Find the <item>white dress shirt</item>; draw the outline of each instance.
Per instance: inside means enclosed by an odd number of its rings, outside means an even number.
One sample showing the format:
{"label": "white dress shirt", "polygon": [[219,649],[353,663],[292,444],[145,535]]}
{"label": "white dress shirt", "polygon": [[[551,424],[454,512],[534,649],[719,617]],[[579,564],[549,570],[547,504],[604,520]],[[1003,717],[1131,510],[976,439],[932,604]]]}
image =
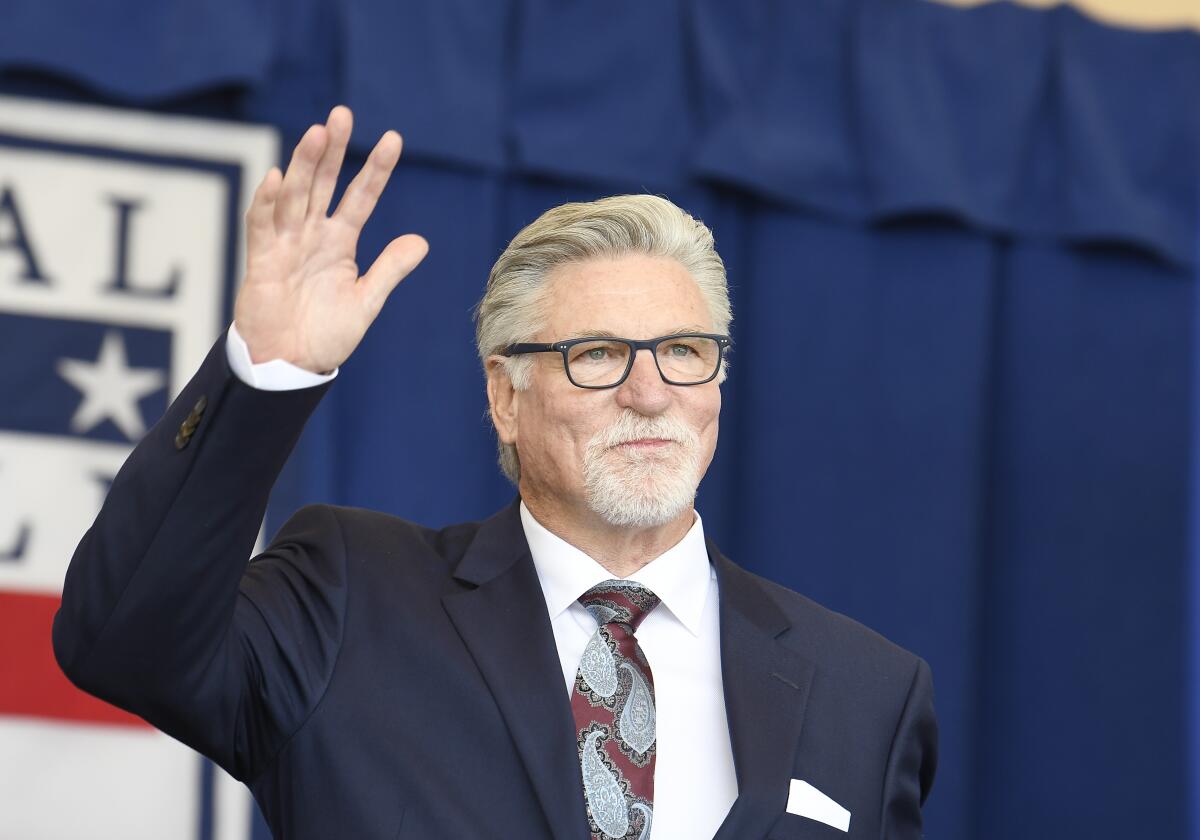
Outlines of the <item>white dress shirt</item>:
{"label": "white dress shirt", "polygon": [[[717,579],[707,555],[701,519],[697,513],[694,524],[680,542],[629,577],[653,591],[662,601],[641,623],[635,635],[650,665],[654,683],[657,731],[652,833],[655,838],[711,838],[737,797],[737,785],[729,737],[722,682]],[[569,700],[581,656],[598,623],[577,599],[593,586],[614,576],[583,552],[544,528],[521,502],[521,520],[547,606]]]}
{"label": "white dress shirt", "polygon": [[[707,555],[701,518],[697,513],[693,525],[680,542],[629,577],[658,595],[661,602],[642,622],[635,635],[650,665],[654,682],[657,727],[653,835],[659,840],[712,838],[738,795],[724,700],[720,654],[718,584]],[[521,502],[520,517],[546,603],[561,666],[568,703],[583,650],[598,624],[577,599],[594,585],[614,577],[589,556],[544,528]],[[231,324],[226,343],[227,358],[234,374],[245,383],[264,390],[288,390],[321,384],[337,375],[311,373],[279,359],[253,365],[245,342]]]}

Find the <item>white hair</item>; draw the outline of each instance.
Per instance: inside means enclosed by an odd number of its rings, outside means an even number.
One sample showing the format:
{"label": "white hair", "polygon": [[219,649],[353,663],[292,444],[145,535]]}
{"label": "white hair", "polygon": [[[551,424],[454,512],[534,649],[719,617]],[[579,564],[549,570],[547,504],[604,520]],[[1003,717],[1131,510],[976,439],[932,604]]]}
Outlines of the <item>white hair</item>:
{"label": "white hair", "polygon": [[[543,328],[546,279],[560,265],[597,258],[608,259],[634,254],[674,259],[682,265],[696,283],[708,307],[715,332],[725,334],[732,319],[724,264],[716,250],[711,229],[665,198],[649,195],[621,195],[584,203],[568,203],[548,210],[516,235],[492,267],[484,295],[475,309],[477,351],[483,363],[510,345],[529,341]],[[503,364],[515,390],[529,388],[532,359],[528,356],[505,357]],[[516,446],[499,442],[499,462],[504,474],[515,484],[519,484],[520,464]]]}

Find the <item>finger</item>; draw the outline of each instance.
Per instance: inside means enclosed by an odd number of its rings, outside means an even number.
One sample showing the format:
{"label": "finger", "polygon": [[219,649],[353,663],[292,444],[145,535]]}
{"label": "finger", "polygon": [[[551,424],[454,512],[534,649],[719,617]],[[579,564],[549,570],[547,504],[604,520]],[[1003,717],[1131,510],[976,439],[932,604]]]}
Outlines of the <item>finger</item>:
{"label": "finger", "polygon": [[394,288],[421,262],[428,252],[429,246],[424,238],[415,234],[408,234],[395,239],[387,245],[360,281],[363,297],[372,312],[377,314]]}
{"label": "finger", "polygon": [[328,142],[316,168],[308,203],[307,214],[309,218],[322,217],[326,214],[334,191],[352,129],[352,114],[349,108],[339,105],[331,111],[326,123]]}
{"label": "finger", "polygon": [[295,148],[283,180],[275,212],[275,221],[279,231],[295,229],[305,218],[315,167],[325,148],[327,141],[327,133],[324,125],[314,125],[309,128]]}
{"label": "finger", "polygon": [[283,176],[278,167],[272,167],[257,187],[251,203],[246,213],[247,253],[251,256],[257,252],[270,246],[275,237],[274,216],[276,202]]}
{"label": "finger", "polygon": [[339,204],[334,216],[352,229],[356,235],[367,221],[377,202],[399,157],[402,143],[399,133],[388,131],[381,138],[368,157],[367,161],[348,187]]}

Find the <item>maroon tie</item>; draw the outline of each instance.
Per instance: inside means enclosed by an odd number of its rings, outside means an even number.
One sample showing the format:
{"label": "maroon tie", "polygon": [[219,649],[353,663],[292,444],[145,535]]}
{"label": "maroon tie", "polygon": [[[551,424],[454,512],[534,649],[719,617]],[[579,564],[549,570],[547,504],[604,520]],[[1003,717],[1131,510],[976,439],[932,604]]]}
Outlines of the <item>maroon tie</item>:
{"label": "maroon tie", "polygon": [[600,624],[583,653],[572,692],[571,703],[575,718],[585,800],[593,840],[649,840],[652,822],[655,751],[655,709],[652,672],[634,634],[643,619],[659,602],[659,597],[638,583],[613,579],[593,587],[578,599]]}

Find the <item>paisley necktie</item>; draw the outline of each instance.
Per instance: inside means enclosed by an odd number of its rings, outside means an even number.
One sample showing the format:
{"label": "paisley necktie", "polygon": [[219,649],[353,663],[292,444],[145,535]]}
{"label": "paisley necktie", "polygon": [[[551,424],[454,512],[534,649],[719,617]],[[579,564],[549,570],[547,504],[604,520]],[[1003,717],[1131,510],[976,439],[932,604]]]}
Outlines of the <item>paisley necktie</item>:
{"label": "paisley necktie", "polygon": [[583,653],[570,699],[576,725],[585,801],[593,840],[648,840],[652,826],[653,784],[656,745],[653,681],[650,667],[634,635],[641,621],[659,602],[659,597],[638,583],[613,579],[597,585],[578,599],[600,624]]}

